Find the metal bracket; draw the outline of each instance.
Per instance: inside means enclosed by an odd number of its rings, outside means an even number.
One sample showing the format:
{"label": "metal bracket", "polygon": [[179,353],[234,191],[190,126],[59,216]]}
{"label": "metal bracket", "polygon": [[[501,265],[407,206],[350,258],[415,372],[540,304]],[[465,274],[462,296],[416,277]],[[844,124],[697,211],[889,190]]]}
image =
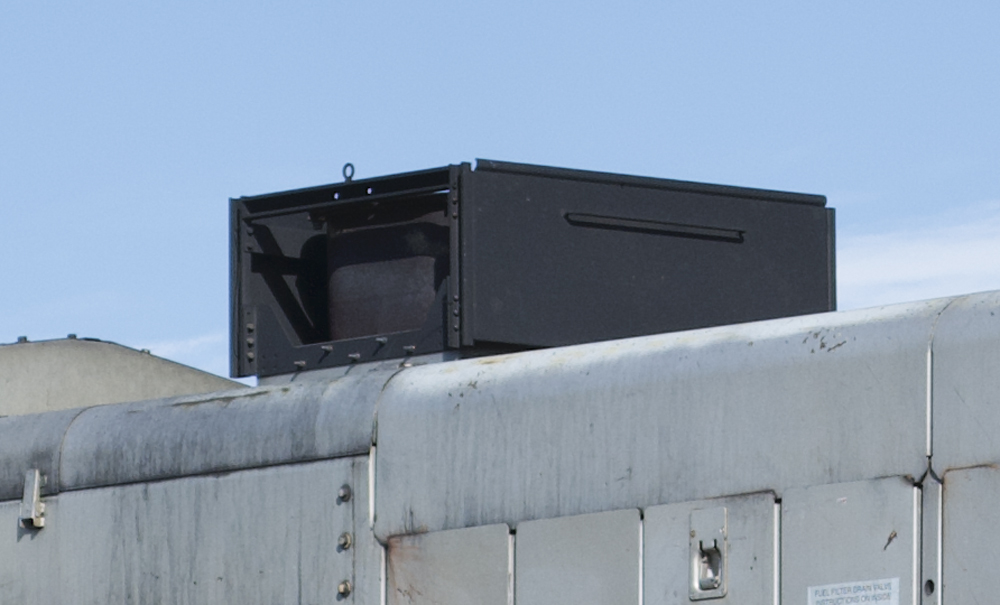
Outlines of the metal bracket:
{"label": "metal bracket", "polygon": [[44,527],[45,521],[44,517],[45,505],[41,500],[40,491],[45,479],[38,469],[32,469],[26,472],[19,517],[20,527],[31,529],[40,529]]}
{"label": "metal bracket", "polygon": [[690,539],[689,543],[690,577],[689,598],[693,601],[725,597],[727,590],[728,545],[727,540],[727,509],[723,507],[709,509],[691,511],[690,522]]}

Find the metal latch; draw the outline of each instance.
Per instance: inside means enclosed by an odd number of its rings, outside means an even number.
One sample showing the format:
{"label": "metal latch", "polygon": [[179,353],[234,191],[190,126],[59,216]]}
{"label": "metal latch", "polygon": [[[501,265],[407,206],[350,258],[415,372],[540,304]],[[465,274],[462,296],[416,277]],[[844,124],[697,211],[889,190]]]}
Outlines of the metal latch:
{"label": "metal latch", "polygon": [[33,469],[26,472],[19,517],[20,527],[34,529],[41,529],[45,523],[44,515],[45,505],[41,500],[40,491],[45,479],[38,469]]}
{"label": "metal latch", "polygon": [[691,511],[690,519],[690,540],[689,545],[691,578],[689,596],[691,601],[725,597],[727,590],[727,509],[723,507]]}

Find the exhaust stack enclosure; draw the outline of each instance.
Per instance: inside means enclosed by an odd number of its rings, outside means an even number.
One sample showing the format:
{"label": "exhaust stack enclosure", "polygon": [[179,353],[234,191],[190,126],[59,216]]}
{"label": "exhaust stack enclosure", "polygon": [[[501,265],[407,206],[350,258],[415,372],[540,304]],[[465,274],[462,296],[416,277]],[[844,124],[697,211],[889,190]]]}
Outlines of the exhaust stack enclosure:
{"label": "exhaust stack enclosure", "polygon": [[466,356],[579,343],[835,310],[834,215],[823,196],[798,194],[480,160],[474,169],[468,164],[231,200],[232,246],[232,374],[265,376],[450,350]]}

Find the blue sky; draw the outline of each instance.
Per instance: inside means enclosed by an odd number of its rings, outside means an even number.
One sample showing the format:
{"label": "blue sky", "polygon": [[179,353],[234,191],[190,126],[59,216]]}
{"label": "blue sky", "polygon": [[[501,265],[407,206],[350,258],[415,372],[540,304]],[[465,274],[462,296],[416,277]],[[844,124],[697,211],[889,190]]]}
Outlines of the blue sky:
{"label": "blue sky", "polygon": [[65,2],[3,3],[0,14],[0,342],[63,337],[70,332],[112,340],[223,374],[227,373],[228,289],[227,198],[339,181],[343,163],[354,162],[359,179],[483,158],[823,194],[838,213],[838,274],[841,309],[1000,288],[1000,35],[1000,4],[993,2],[643,2],[610,3],[196,2]]}

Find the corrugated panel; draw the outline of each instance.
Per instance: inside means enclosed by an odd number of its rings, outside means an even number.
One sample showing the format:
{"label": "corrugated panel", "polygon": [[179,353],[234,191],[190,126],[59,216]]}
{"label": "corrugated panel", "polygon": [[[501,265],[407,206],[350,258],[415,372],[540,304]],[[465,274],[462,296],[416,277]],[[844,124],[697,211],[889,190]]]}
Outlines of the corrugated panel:
{"label": "corrugated panel", "polygon": [[376,534],[383,538],[420,529],[429,531],[653,505],[805,485],[857,480],[879,476],[921,474],[925,468],[927,352],[932,325],[948,299],[859,311],[793,318],[413,368],[388,384],[378,409],[377,507]]}
{"label": "corrugated panel", "polygon": [[[811,605],[826,603],[882,603],[886,605],[901,605],[913,602],[916,577],[920,557],[916,547],[920,545],[917,490],[909,481],[897,476],[884,479],[792,489],[784,494],[781,506],[781,597],[783,603],[807,603]],[[841,597],[851,597],[859,600],[836,601]]]}
{"label": "corrugated panel", "polygon": [[387,550],[387,605],[467,605],[471,603],[482,605],[507,605],[511,602],[510,585],[511,538],[508,526],[504,524],[395,537],[389,540]]}
{"label": "corrugated panel", "polygon": [[47,500],[46,527],[40,531],[17,530],[17,502],[0,504],[0,526],[3,538],[0,548],[0,603],[71,603],[92,604],[119,603],[254,603],[334,603],[340,581],[352,579],[352,552],[336,548],[339,534],[354,531],[354,502],[337,500],[340,486],[352,483],[354,459],[345,459],[240,472],[220,477],[209,476],[64,493]]}
{"label": "corrugated panel", "polygon": [[577,605],[581,603],[600,603],[604,605],[639,605],[640,517],[637,509],[524,522],[518,525],[515,540],[515,602],[519,605]]}
{"label": "corrugated panel", "polygon": [[940,476],[949,469],[1000,462],[1000,440],[996,439],[996,428],[1000,423],[1000,308],[1000,292],[988,292],[955,299],[942,315],[935,330],[933,346],[933,466]]}

